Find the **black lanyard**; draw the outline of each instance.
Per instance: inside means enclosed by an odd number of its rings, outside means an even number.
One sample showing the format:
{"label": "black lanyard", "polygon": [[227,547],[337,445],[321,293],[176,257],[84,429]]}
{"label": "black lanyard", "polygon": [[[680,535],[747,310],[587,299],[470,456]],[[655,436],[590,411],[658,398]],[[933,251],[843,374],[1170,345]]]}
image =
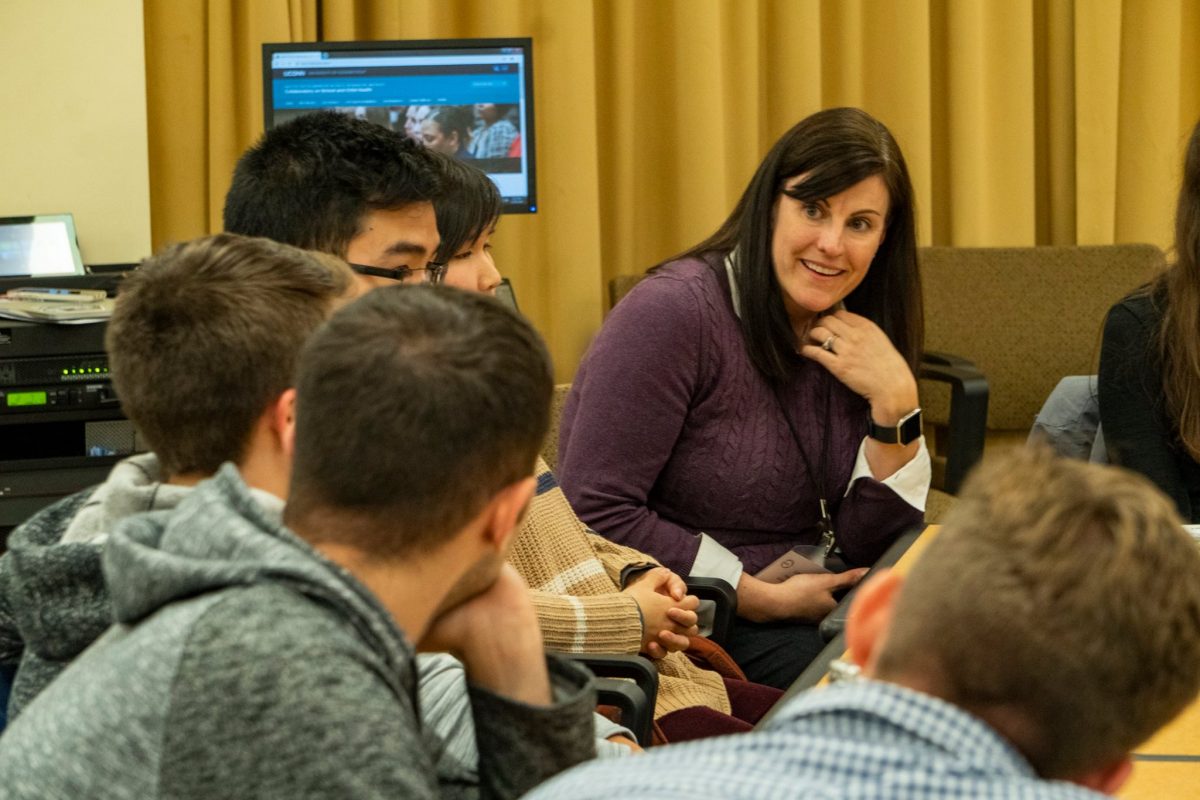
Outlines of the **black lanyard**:
{"label": "black lanyard", "polygon": [[822,416],[824,423],[822,435],[822,445],[818,460],[820,470],[814,470],[813,465],[784,402],[778,385],[772,384],[773,394],[793,439],[817,490],[819,506],[821,538],[820,543],[823,553],[827,557],[831,554],[836,544],[836,536],[828,508],[826,486],[829,465],[830,437],[832,423],[829,417],[832,386],[831,380],[826,375],[825,380],[826,386],[824,406]]}

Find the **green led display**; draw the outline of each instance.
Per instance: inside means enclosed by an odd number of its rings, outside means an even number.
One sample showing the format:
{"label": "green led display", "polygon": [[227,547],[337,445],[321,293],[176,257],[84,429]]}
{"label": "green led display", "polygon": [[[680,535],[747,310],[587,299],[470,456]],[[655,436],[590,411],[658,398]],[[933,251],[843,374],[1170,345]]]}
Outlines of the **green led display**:
{"label": "green led display", "polygon": [[30,392],[11,392],[7,394],[7,407],[45,405],[47,402],[47,393],[43,391],[32,391]]}

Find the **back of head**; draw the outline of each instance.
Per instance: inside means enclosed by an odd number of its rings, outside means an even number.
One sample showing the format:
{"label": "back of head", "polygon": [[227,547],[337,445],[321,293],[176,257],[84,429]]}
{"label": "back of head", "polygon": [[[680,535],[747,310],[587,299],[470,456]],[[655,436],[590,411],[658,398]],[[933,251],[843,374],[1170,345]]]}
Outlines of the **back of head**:
{"label": "back of head", "polygon": [[433,201],[440,190],[439,164],[427,150],[403,135],[375,124],[331,111],[309,113],[267,131],[239,160],[225,202],[224,225],[227,232],[267,238],[344,257],[350,241],[360,232],[360,222],[371,210],[399,208],[414,203]]}
{"label": "back of head", "polygon": [[382,559],[434,550],[474,517],[498,491],[532,474],[535,460],[547,430],[553,381],[548,355],[539,336],[527,322],[492,298],[441,286],[399,286],[375,290],[338,313],[309,344],[302,358],[298,386],[295,457],[286,519],[314,543],[341,543]]}
{"label": "back of head", "polygon": [[742,303],[742,322],[749,352],[759,370],[771,378],[784,378],[793,359],[794,339],[771,258],[775,207],[789,179],[806,176],[788,195],[807,202],[830,198],[877,174],[888,189],[889,203],[885,234],[865,279],[844,301],[847,309],[874,320],[887,334],[915,371],[923,342],[923,311],[917,259],[914,193],[906,164],[897,142],[884,124],[859,108],[830,108],[811,114],[785,133],[765,156],[732,213],[713,235],[687,252],[692,256],[708,250],[738,250],[737,274]]}
{"label": "back of head", "polygon": [[124,410],[157,455],[165,475],[214,472],[224,461],[239,461],[253,426],[270,402],[293,384],[295,365],[303,344],[354,282],[348,266],[334,258],[263,239],[220,234],[169,247],[147,261],[124,281],[106,331],[113,381]]}
{"label": "back of head", "polygon": [[907,677],[933,686],[935,693],[983,718],[1017,746],[1042,777],[1066,779],[1114,764],[1189,704],[1200,688],[1200,550],[1182,528],[1171,502],[1142,477],[1116,468],[1054,458],[1045,451],[1018,451],[983,467],[972,476],[939,535],[918,560],[900,592],[876,668],[878,677],[903,683]]}
{"label": "back of head", "polygon": [[495,224],[502,210],[502,198],[494,182],[481,170],[466,162],[447,156],[440,156],[443,168],[443,185],[441,193],[434,203],[439,233],[441,240],[434,260],[447,263],[462,249],[468,247],[483,233]]}

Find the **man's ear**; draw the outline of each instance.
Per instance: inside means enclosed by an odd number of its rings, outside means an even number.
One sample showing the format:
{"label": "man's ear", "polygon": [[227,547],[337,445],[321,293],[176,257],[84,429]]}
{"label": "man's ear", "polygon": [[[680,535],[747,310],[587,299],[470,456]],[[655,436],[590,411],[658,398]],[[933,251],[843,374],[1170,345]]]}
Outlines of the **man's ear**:
{"label": "man's ear", "polygon": [[515,482],[504,488],[494,496],[488,507],[488,521],[483,533],[498,552],[507,553],[510,544],[517,534],[536,489],[536,478],[530,476]]}
{"label": "man's ear", "polygon": [[283,451],[289,460],[294,457],[296,390],[290,387],[282,393],[272,406],[271,411],[271,429],[277,437]]}
{"label": "man's ear", "polygon": [[1132,758],[1126,757],[1116,762],[1070,781],[1105,795],[1114,795],[1131,777],[1133,769]]}
{"label": "man's ear", "polygon": [[897,596],[904,580],[895,570],[881,570],[859,587],[852,603],[846,623],[846,637],[848,654],[852,662],[864,669],[869,666],[890,624]]}

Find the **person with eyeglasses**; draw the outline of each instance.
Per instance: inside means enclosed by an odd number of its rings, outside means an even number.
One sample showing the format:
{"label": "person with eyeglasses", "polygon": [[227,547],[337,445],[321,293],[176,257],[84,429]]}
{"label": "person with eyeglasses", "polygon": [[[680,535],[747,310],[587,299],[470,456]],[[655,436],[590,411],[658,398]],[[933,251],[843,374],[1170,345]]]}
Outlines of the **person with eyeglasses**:
{"label": "person with eyeglasses", "polygon": [[440,241],[434,204],[443,187],[443,169],[439,156],[416,142],[383,127],[334,112],[310,113],[270,130],[239,159],[224,205],[224,227],[227,232],[266,237],[277,241],[338,256],[348,262],[365,288],[377,288],[397,283],[441,283],[445,275],[445,265],[434,258]]}

